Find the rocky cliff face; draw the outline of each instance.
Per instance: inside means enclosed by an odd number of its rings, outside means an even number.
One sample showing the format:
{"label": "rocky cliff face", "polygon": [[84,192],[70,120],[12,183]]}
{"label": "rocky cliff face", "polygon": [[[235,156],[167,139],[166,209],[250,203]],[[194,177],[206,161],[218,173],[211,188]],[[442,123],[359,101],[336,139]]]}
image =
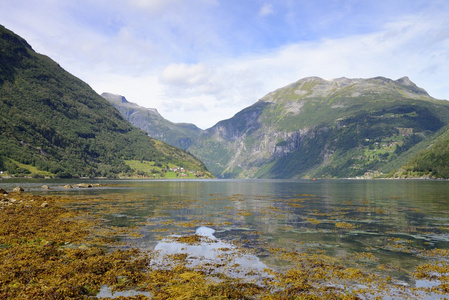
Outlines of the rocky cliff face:
{"label": "rocky cliff face", "polygon": [[282,178],[320,176],[325,177],[348,177],[361,176],[371,172],[386,172],[411,154],[418,143],[426,143],[429,137],[445,126],[449,120],[449,102],[436,100],[405,77],[397,80],[380,77],[368,79],[354,79],[342,78],[331,80],[309,77],[268,94],[253,105],[236,114],[233,118],[219,122],[213,127],[205,131],[200,137],[188,150],[203,161],[217,177],[257,177]]}

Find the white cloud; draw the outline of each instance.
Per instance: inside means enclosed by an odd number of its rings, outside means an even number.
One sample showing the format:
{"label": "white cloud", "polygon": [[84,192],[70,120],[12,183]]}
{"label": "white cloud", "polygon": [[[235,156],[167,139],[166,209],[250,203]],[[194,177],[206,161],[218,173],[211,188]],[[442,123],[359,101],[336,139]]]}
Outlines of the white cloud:
{"label": "white cloud", "polygon": [[204,85],[208,83],[213,71],[209,69],[202,63],[189,65],[183,63],[181,64],[171,64],[166,67],[163,71],[160,77],[162,83],[179,87],[190,89],[200,85]]}
{"label": "white cloud", "polygon": [[[176,10],[177,8],[186,4],[192,5],[193,0],[188,3],[184,0],[130,0],[129,3],[132,7],[136,7],[138,9],[142,9],[153,14],[159,13],[163,12],[167,10]],[[197,0],[196,2],[201,4],[214,5],[218,5],[218,0]]]}
{"label": "white cloud", "polygon": [[270,15],[274,13],[274,9],[272,4],[269,3],[265,3],[261,8],[259,12],[259,15],[263,17]]}
{"label": "white cloud", "polygon": [[161,12],[164,8],[176,6],[179,3],[183,1],[181,0],[130,0],[130,5],[135,6],[139,9],[143,9],[147,10],[152,13],[156,13]]}

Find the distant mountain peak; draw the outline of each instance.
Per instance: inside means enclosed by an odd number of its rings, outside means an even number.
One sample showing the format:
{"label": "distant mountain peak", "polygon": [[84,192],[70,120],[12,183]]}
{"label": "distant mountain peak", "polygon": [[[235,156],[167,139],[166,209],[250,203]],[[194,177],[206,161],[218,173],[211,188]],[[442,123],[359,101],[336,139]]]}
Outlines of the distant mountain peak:
{"label": "distant mountain peak", "polygon": [[129,103],[125,97],[121,95],[109,93],[105,92],[106,93],[102,93],[101,96],[108,99],[112,102],[125,103]]}
{"label": "distant mountain peak", "polygon": [[149,112],[157,115],[160,116],[160,115],[156,108],[148,108],[142,107],[135,103],[131,102],[130,102],[123,96],[122,95],[105,92],[101,94],[101,96],[113,104],[120,104],[125,106],[129,108],[139,109],[141,110],[145,110]]}
{"label": "distant mountain peak", "polygon": [[197,139],[202,132],[202,130],[193,124],[183,123],[174,123],[161,116],[155,108],[148,108],[140,106],[136,103],[128,102],[124,96],[108,93],[102,93],[101,96],[111,103],[121,113],[123,117],[137,127],[147,132],[149,136],[180,148],[185,149],[191,145],[195,139]]}
{"label": "distant mountain peak", "polygon": [[372,94],[383,94],[387,93],[391,96],[406,95],[411,98],[418,97],[424,99],[429,99],[431,98],[426,91],[415,84],[406,76],[395,80],[380,76],[372,78],[350,78],[342,77],[328,80],[313,76],[304,78],[282,88],[276,90],[263,97],[260,101],[274,103],[296,102],[308,99],[320,99],[324,100],[330,98],[343,94],[350,98],[362,96],[371,97]]}
{"label": "distant mountain peak", "polygon": [[405,76],[400,78],[396,81],[404,84],[406,84],[410,85],[411,84],[415,84],[408,78],[410,77]]}

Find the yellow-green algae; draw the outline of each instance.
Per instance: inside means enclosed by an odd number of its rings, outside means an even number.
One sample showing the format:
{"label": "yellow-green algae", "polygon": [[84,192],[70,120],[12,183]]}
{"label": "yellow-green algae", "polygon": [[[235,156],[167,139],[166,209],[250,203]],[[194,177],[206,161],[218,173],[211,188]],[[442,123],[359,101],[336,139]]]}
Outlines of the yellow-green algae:
{"label": "yellow-green algae", "polygon": [[[149,265],[154,254],[150,251],[120,248],[115,236],[140,236],[133,228],[119,228],[106,225],[99,212],[88,209],[93,201],[99,201],[103,212],[112,213],[120,211],[119,207],[127,206],[126,197],[117,195],[114,199],[72,197],[72,198],[10,193],[7,198],[15,199],[0,207],[0,299],[81,299],[96,296],[101,286],[106,285],[115,290],[133,290],[150,292],[153,299],[358,299],[365,296],[382,298],[394,288],[394,294],[405,297],[418,297],[418,289],[406,288],[392,284],[390,277],[369,270],[370,265],[379,259],[370,252],[356,253],[345,259],[327,255],[318,249],[307,253],[297,250],[270,247],[270,256],[282,266],[275,270],[266,270],[270,275],[260,284],[213,273],[205,267],[187,267],[187,255],[174,255],[166,258],[171,260],[168,268],[151,269]],[[419,266],[414,273],[415,278],[431,280],[438,279],[441,283],[427,290],[447,294],[449,266],[447,262],[436,261]],[[398,251],[408,251],[408,240],[390,239],[389,246]],[[422,251],[421,256],[436,259],[449,256],[447,251],[442,250]],[[201,238],[195,235],[171,238],[176,242],[199,243]],[[339,230],[357,228],[350,223],[333,221]],[[376,270],[394,270],[391,266],[379,265]],[[182,225],[195,227],[200,221],[192,221]],[[322,221],[311,217],[308,222],[316,224]],[[121,298],[146,299],[145,295]],[[236,195],[234,200],[239,201],[241,197]],[[172,224],[167,219],[163,225]],[[69,208],[76,204],[77,210]]]}

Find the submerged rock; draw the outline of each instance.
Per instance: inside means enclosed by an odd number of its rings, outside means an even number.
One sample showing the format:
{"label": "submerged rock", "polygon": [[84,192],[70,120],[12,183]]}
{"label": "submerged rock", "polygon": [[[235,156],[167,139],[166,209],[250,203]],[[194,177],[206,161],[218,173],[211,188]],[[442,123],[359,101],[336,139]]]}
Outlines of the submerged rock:
{"label": "submerged rock", "polygon": [[152,294],[148,292],[131,290],[127,291],[114,291],[106,285],[103,285],[100,290],[96,297],[101,298],[111,298],[132,297],[136,297],[136,299],[141,299],[141,296],[146,297],[151,299],[152,298]]}

